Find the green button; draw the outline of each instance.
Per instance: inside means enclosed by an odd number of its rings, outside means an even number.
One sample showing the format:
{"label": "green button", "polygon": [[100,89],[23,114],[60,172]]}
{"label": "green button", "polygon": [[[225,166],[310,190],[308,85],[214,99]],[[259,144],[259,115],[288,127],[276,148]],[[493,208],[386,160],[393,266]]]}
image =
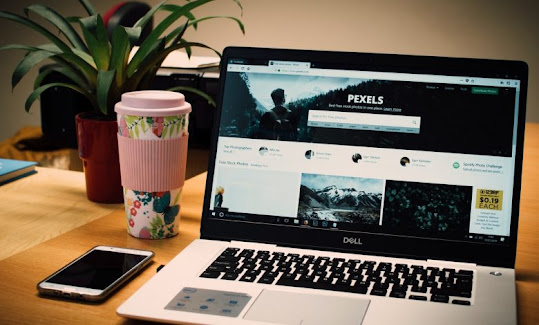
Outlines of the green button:
{"label": "green button", "polygon": [[476,87],[472,87],[472,94],[481,94],[494,95],[498,95],[498,88],[477,87]]}

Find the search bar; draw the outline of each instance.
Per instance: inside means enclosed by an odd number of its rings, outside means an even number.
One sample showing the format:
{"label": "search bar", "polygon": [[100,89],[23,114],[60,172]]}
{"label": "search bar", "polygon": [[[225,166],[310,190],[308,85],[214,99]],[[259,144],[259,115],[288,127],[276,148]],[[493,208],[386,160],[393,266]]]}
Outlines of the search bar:
{"label": "search bar", "polygon": [[360,113],[316,110],[310,110],[308,116],[308,121],[307,125],[310,127],[318,127],[363,130],[390,132],[411,133],[419,134],[421,118],[418,116],[411,116],[380,114]]}

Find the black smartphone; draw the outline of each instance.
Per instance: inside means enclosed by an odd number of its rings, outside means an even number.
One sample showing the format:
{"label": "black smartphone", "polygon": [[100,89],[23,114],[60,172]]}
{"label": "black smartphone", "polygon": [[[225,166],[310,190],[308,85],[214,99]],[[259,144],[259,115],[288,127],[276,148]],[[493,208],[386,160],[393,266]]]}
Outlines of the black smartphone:
{"label": "black smartphone", "polygon": [[154,253],[150,251],[115,247],[109,246],[96,246],[39,283],[37,287],[39,294],[95,302],[106,298],[123,283],[152,261]]}

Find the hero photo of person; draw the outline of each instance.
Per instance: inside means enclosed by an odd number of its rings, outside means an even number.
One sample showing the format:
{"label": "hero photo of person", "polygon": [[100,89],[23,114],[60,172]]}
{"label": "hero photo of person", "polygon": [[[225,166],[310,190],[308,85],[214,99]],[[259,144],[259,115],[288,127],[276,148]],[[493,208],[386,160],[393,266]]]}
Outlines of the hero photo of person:
{"label": "hero photo of person", "polygon": [[292,141],[297,140],[297,134],[298,116],[285,107],[284,106],[286,101],[285,96],[285,90],[278,88],[271,92],[271,97],[275,106],[275,107],[262,115],[259,126],[259,138],[274,140]]}

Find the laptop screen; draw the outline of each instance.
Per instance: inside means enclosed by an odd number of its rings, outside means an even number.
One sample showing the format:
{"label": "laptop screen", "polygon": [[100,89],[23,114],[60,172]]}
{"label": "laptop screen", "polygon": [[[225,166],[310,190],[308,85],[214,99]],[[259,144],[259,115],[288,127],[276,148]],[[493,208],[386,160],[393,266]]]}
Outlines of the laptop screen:
{"label": "laptop screen", "polygon": [[224,221],[314,229],[329,232],[344,231],[350,244],[361,244],[361,233],[385,236],[504,245],[510,240],[517,150],[517,133],[521,80],[509,75],[486,77],[462,74],[419,73],[400,68],[353,65],[348,62],[328,62],[305,59],[293,61],[269,58],[227,57],[219,123],[207,217]]}

